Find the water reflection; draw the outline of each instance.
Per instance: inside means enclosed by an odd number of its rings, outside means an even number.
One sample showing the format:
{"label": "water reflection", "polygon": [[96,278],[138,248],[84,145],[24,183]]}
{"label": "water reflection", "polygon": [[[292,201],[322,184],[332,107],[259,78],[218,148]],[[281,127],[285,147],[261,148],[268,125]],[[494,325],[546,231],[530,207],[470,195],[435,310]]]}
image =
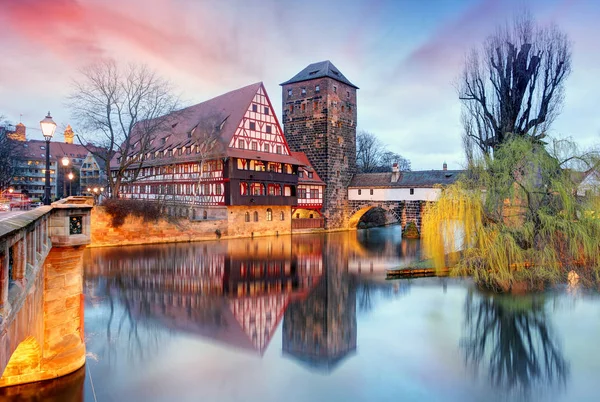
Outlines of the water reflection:
{"label": "water reflection", "polygon": [[569,364],[565,359],[546,312],[544,295],[515,297],[507,295],[493,295],[479,294],[469,291],[465,303],[465,335],[461,341],[467,363],[477,369],[486,370],[493,387],[504,393],[519,395],[525,398],[533,392],[547,391],[554,387],[562,388],[566,383],[569,372]]}
{"label": "water reflection", "polygon": [[55,380],[27,384],[4,388],[0,388],[0,400],[28,402],[62,402],[66,401],[73,402],[80,402],[84,401],[84,385],[86,372],[84,366],[73,373]]}

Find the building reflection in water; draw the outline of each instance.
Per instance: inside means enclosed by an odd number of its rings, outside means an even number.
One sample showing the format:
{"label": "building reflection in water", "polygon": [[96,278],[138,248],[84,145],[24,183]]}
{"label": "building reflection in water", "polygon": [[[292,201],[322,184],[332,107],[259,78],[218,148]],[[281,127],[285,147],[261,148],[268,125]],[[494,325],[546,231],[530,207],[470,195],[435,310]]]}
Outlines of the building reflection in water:
{"label": "building reflection in water", "polygon": [[343,359],[356,350],[356,336],[357,332],[356,317],[356,287],[353,279],[347,271],[346,254],[340,251],[339,243],[324,242],[320,245],[326,248],[325,253],[320,253],[315,258],[324,258],[326,268],[319,281],[306,298],[292,302],[285,313],[283,324],[283,339],[282,346],[284,354],[309,366],[309,368],[329,372]]}
{"label": "building reflection in water", "polygon": [[[285,236],[204,243],[166,245],[88,250],[85,282],[87,306],[107,306],[108,313],[93,320],[94,329],[90,329],[90,341],[102,346],[94,348],[98,359],[108,361],[109,366],[116,363],[116,359],[141,360],[160,348],[165,337],[180,332],[213,340],[226,346],[263,355],[282,320],[283,352],[287,356],[321,372],[327,372],[356,349],[356,326],[357,292],[360,296],[359,309],[368,313],[374,302],[372,295],[379,292],[383,298],[399,294],[391,284],[367,280],[349,271],[349,261],[381,257],[380,251],[374,251],[357,241],[356,233],[340,233],[323,236],[313,235]],[[107,339],[94,341],[99,336]]]}
{"label": "building reflection in water", "polygon": [[526,398],[533,394],[539,395],[541,391],[550,392],[553,388],[563,388],[569,374],[569,364],[565,359],[547,315],[544,296],[539,295],[515,297],[508,295],[493,295],[481,294],[469,291],[465,304],[465,334],[461,342],[467,363],[477,371],[481,369],[488,375],[493,387],[503,393]]}

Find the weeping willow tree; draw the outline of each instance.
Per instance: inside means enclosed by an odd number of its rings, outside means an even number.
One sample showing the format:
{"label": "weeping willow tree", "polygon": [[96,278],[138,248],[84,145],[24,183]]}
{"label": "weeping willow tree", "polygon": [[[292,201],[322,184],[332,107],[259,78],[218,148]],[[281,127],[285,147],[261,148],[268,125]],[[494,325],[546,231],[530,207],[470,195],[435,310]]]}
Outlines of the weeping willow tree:
{"label": "weeping willow tree", "polygon": [[[547,146],[534,139],[515,136],[497,147],[493,155],[485,155],[474,161],[465,176],[444,190],[438,202],[429,204],[424,214],[423,233],[425,251],[434,261],[436,267],[453,266],[455,273],[471,275],[480,286],[500,291],[516,290],[516,286],[527,284],[532,288],[564,279],[570,270],[577,272],[582,280],[592,283],[600,283],[600,207],[597,196],[578,198],[575,191],[576,186],[570,169],[565,169],[565,164],[576,159],[582,161],[582,157],[561,158],[557,151],[566,147]],[[457,232],[460,238],[457,245]]]}

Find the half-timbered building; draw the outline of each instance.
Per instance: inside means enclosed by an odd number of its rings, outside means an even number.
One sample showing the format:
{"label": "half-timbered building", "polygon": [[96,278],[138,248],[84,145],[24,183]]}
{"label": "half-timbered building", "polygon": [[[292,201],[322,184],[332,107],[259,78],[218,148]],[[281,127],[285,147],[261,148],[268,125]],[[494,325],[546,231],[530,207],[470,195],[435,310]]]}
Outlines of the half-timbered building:
{"label": "half-timbered building", "polygon": [[[136,171],[140,164],[133,164],[126,178],[130,183],[120,186],[120,197],[161,201],[168,213],[195,219],[227,219],[229,235],[259,233],[265,232],[256,224],[268,222],[270,231],[283,233],[291,230],[292,208],[298,205],[299,168],[312,170],[306,158],[300,160],[291,153],[271,103],[262,83],[256,83],[230,92],[177,112],[169,117],[168,129],[155,133],[150,141],[150,150],[141,152],[142,145],[134,144],[134,150],[127,158],[143,161],[143,169]],[[307,183],[301,183],[311,195],[317,195]],[[119,161],[116,156],[113,165],[116,170]],[[322,189],[318,194],[322,198]]]}

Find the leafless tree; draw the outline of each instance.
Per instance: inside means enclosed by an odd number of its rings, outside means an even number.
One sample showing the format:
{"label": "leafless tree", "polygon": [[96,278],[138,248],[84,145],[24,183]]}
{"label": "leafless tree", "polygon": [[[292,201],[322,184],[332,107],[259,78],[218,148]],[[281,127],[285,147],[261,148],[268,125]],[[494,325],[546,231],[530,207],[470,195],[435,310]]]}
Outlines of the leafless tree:
{"label": "leafless tree", "polygon": [[488,155],[511,136],[530,136],[533,140],[540,141],[546,136],[548,128],[560,111],[563,99],[564,83],[571,70],[571,44],[566,35],[556,25],[544,26],[537,25],[529,13],[524,13],[510,23],[498,28],[495,33],[487,38],[481,49],[473,49],[467,57],[464,69],[458,85],[458,93],[463,105],[464,146],[471,151],[470,156],[474,150],[481,154]]}
{"label": "leafless tree", "polygon": [[390,151],[386,151],[386,146],[381,142],[377,136],[372,133],[365,131],[359,131],[356,137],[356,150],[357,156],[356,158],[358,170],[361,173],[387,172],[391,170],[393,163],[398,163],[401,171],[410,171],[411,167],[410,161],[399,154]]}
{"label": "leafless tree", "polygon": [[23,150],[22,143],[10,138],[9,134],[11,131],[12,126],[7,122],[2,122],[4,117],[0,114],[0,190],[4,190],[8,188],[12,182],[15,172],[16,167],[15,158]]}
{"label": "leafless tree", "polygon": [[223,142],[221,136],[221,131],[228,117],[221,113],[216,112],[200,120],[196,126],[192,129],[191,134],[193,140],[197,147],[197,156],[199,164],[200,175],[198,189],[204,173],[205,162],[217,159],[225,155],[226,146]]}
{"label": "leafless tree", "polygon": [[78,138],[82,145],[105,163],[111,197],[118,197],[120,185],[135,181],[143,167],[151,149],[158,144],[152,144],[157,134],[171,128],[172,123],[178,119],[176,112],[179,108],[179,100],[173,93],[172,85],[146,66],[133,64],[120,68],[113,60],[104,60],[81,70],[78,78],[73,81],[73,87],[67,102],[81,133]]}

